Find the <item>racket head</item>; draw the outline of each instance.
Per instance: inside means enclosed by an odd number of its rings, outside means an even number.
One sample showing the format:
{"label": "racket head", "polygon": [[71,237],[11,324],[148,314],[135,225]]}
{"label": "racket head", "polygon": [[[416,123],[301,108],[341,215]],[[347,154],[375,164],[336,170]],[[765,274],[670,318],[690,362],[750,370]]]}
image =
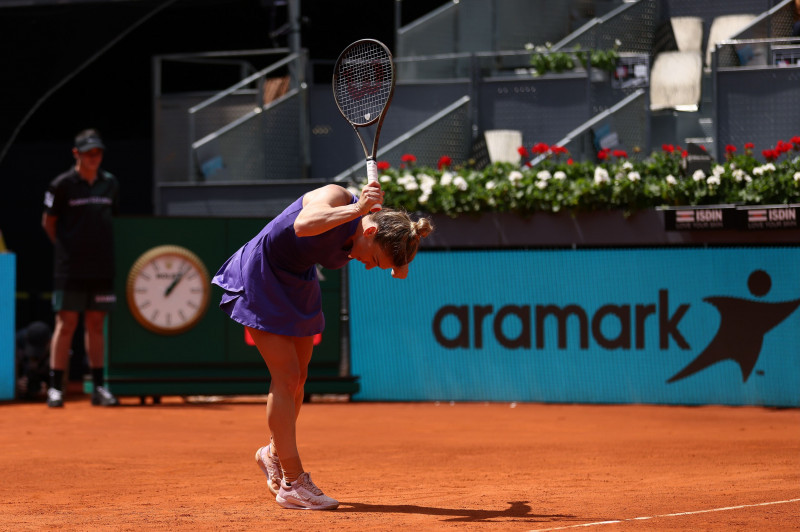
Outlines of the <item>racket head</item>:
{"label": "racket head", "polygon": [[395,68],[392,55],[387,47],[379,41],[372,39],[361,39],[347,46],[340,55],[335,64],[332,83],[335,103],[344,118],[354,126],[359,127],[372,125],[380,119],[392,99],[395,85]]}

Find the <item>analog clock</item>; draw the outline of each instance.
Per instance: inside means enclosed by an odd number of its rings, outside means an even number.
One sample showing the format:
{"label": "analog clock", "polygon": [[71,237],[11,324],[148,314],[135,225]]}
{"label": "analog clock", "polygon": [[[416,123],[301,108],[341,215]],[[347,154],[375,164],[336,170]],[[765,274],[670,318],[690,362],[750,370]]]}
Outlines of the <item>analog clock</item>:
{"label": "analog clock", "polygon": [[199,257],[186,248],[172,245],[164,245],[152,248],[140,256],[134,263],[129,272],[126,291],[129,308],[135,320],[148,330],[165,335],[172,335],[184,332],[195,326],[206,312],[209,303],[210,285],[208,272]]}

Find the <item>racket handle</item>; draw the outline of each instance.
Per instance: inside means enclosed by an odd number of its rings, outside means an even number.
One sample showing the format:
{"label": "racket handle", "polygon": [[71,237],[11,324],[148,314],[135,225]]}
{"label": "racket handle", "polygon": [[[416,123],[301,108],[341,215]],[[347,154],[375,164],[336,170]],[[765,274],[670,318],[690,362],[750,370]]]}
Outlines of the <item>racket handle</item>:
{"label": "racket handle", "polygon": [[[377,163],[374,158],[369,158],[366,160],[368,183],[378,182],[378,178]],[[383,207],[379,204],[375,204],[370,208],[370,212],[374,213],[380,211]]]}

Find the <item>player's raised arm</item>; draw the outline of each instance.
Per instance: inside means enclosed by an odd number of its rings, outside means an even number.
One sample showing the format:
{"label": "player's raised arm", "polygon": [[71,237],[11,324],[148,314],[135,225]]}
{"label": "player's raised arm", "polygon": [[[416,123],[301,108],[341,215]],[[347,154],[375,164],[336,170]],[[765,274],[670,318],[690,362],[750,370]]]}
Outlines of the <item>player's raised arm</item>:
{"label": "player's raised arm", "polygon": [[329,185],[313,190],[305,195],[303,201],[303,208],[298,215],[294,223],[295,234],[302,237],[318,235],[342,224],[369,213],[372,206],[383,202],[383,193],[378,182],[368,184],[362,189],[358,202],[352,203],[352,194],[339,185]]}

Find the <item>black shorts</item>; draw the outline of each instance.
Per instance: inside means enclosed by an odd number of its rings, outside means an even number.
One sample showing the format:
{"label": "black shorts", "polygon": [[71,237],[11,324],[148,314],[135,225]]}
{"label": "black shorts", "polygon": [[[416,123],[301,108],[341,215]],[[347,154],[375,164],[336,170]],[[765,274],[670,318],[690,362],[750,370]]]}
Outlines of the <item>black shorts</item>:
{"label": "black shorts", "polygon": [[56,280],[52,301],[54,312],[65,311],[84,311],[88,310],[108,312],[112,310],[116,301],[116,296],[114,292],[112,279],[72,279],[68,280]]}

